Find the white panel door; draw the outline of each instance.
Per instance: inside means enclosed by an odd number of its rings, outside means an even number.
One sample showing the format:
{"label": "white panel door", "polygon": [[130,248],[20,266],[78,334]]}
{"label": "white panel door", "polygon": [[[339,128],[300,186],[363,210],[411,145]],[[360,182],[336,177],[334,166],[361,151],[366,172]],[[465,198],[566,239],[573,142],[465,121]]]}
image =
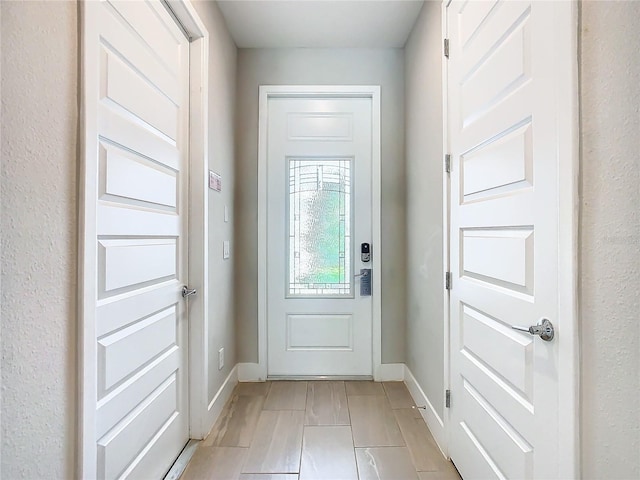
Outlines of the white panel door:
{"label": "white panel door", "polygon": [[267,298],[268,376],[372,376],[372,296],[360,296],[360,283],[369,279],[377,280],[375,271],[366,279],[358,275],[363,268],[371,268],[372,262],[361,262],[360,243],[371,243],[372,218],[371,179],[372,157],[372,98],[287,98],[269,97],[268,104],[267,174]]}
{"label": "white panel door", "polygon": [[85,42],[95,71],[85,72],[88,132],[94,126],[96,137],[87,141],[85,199],[85,292],[92,292],[94,308],[86,307],[85,332],[93,332],[95,360],[84,357],[86,365],[94,364],[95,412],[93,451],[84,453],[94,464],[84,468],[87,476],[101,479],[134,478],[154,479],[163,477],[188,440],[187,315],[181,289],[187,278],[187,225],[189,65],[188,41],[160,2],[101,1],[85,3]]}
{"label": "white panel door", "polygon": [[453,163],[451,178],[451,268],[454,280],[451,295],[451,418],[450,456],[464,478],[534,479],[559,478],[559,371],[560,345],[557,334],[551,342],[511,327],[536,325],[543,317],[551,321],[559,331],[563,322],[558,316],[559,203],[558,178],[560,142],[570,142],[558,135],[558,84],[554,69],[554,29],[572,27],[556,22],[557,8],[570,8],[569,2],[505,1],[453,1],[447,9],[447,25],[450,42],[448,81],[448,132]]}

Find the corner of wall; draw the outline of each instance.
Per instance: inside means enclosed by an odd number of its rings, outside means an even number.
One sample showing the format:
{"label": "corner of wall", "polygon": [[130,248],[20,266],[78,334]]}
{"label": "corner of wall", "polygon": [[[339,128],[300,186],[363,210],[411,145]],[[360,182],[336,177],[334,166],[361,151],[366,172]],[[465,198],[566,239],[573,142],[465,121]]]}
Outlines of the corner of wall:
{"label": "corner of wall", "polygon": [[411,266],[406,269],[407,278],[406,299],[407,306],[406,363],[417,383],[432,403],[436,416],[444,415],[442,396],[445,389],[445,343],[446,339],[443,282],[444,274],[444,199],[442,162],[443,144],[442,78],[442,3],[426,1],[405,47],[405,85],[407,125],[405,139],[406,147],[407,257],[411,259]]}
{"label": "corner of wall", "polygon": [[433,437],[444,456],[448,459],[448,441],[447,432],[445,426],[445,420],[440,417],[434,406],[436,399],[429,399],[419,384],[409,368],[405,365],[404,377],[404,381],[413,399]]}

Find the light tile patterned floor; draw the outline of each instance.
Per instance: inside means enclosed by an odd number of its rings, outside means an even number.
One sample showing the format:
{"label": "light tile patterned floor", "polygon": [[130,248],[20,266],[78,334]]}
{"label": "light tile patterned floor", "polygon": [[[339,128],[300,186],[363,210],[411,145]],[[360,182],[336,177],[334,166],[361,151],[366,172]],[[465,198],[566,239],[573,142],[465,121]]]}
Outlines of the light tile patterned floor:
{"label": "light tile patterned floor", "polygon": [[460,480],[452,463],[444,459],[418,411],[412,408],[413,400],[402,382],[326,381],[309,382],[297,381],[238,385],[211,433],[199,447],[180,480]]}

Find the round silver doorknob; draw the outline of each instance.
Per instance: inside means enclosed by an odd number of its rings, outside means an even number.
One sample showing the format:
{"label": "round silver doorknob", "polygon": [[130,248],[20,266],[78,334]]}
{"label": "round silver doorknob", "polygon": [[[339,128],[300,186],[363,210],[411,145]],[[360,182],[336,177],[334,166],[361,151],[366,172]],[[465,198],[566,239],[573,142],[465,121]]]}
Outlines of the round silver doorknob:
{"label": "round silver doorknob", "polygon": [[197,294],[197,290],[195,289],[189,289],[186,285],[184,286],[183,287],[181,292],[183,298],[187,298],[190,296],[194,296]]}
{"label": "round silver doorknob", "polygon": [[551,341],[554,337],[555,331],[552,323],[548,319],[544,318],[536,325],[528,327],[516,326],[512,326],[512,329],[529,333],[532,335],[538,335],[542,340],[547,341]]}

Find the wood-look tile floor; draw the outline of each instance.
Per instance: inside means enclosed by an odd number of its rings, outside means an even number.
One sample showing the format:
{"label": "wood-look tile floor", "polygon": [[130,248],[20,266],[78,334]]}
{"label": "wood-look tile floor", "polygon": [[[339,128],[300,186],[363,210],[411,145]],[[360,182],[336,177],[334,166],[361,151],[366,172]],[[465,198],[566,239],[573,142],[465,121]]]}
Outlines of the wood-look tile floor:
{"label": "wood-look tile floor", "polygon": [[460,480],[452,463],[445,460],[432,437],[404,384],[400,382],[330,381],[281,381],[238,385],[209,436],[198,447],[181,480]]}

